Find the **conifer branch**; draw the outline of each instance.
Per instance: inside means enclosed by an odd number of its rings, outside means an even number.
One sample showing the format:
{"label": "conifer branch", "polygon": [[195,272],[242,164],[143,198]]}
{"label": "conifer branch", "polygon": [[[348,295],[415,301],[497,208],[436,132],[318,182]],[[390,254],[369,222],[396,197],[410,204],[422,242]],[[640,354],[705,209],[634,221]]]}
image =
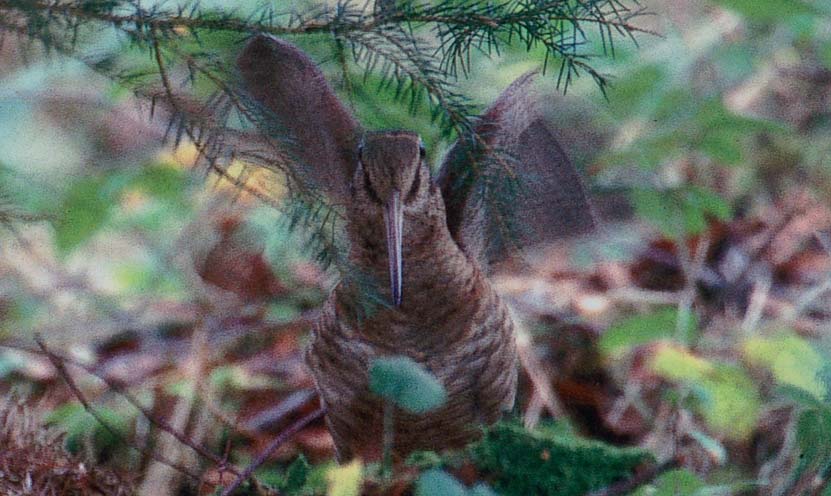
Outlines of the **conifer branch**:
{"label": "conifer branch", "polygon": [[[204,35],[219,32],[238,34],[238,41],[257,33],[285,36],[323,35],[332,45],[347,92],[352,85],[349,73],[351,64],[367,75],[381,74],[381,87],[389,89],[413,111],[426,104],[445,136],[474,136],[474,106],[454,85],[459,72],[468,74],[471,52],[497,53],[514,42],[528,49],[544,47],[544,70],[551,60],[559,61],[558,83],[565,90],[579,74],[589,74],[604,93],[608,79],[591,65],[592,32],[596,32],[602,52],[614,54],[616,37],[634,40],[634,34],[648,32],[631,22],[644,12],[616,0],[471,0],[430,3],[399,1],[378,10],[369,2],[347,0],[301,12],[279,12],[268,4],[248,14],[206,8],[197,0],[173,7],[158,4],[146,5],[138,0],[0,0],[0,35],[11,34],[32,45],[36,41],[48,51],[81,60],[92,69],[151,102],[151,111],[163,106],[169,116],[167,138],[177,146],[185,137],[198,151],[197,165],[286,214],[292,225],[305,227],[320,259],[342,265],[344,258],[336,256],[338,208],[303,178],[303,166],[289,154],[285,132],[274,126],[266,110],[246,96],[227,57],[228,47],[217,46]],[[227,170],[236,160],[283,175],[288,198],[277,198]],[[119,51],[93,57],[83,50],[86,42],[103,29],[115,31],[126,41],[123,53]],[[125,62],[125,54],[147,53],[151,65],[137,68]],[[199,99],[205,87],[210,87],[208,99]],[[349,51],[354,64],[347,63]]]}

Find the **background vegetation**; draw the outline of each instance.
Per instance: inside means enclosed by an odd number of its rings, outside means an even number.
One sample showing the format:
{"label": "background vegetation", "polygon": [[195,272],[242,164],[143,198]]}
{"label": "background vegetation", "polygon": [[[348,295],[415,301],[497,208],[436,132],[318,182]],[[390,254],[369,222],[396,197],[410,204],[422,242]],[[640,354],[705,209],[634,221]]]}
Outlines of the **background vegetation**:
{"label": "background vegetation", "polygon": [[[142,1],[141,20],[130,2],[0,0],[0,393],[0,491],[124,494],[214,494],[232,482],[253,459],[265,462],[239,494],[546,494],[828,494],[831,465],[831,210],[831,5],[821,0],[588,2],[396,3],[377,16],[424,16],[412,26],[429,46],[443,46],[442,57],[411,48],[382,52],[406,31],[360,31],[362,5],[298,2],[273,6],[216,0],[186,7]],[[228,109],[219,126],[195,102],[222,113],[234,92],[232,63],[249,28],[235,27],[235,22],[286,27],[281,33],[310,52],[367,128],[407,127],[423,134],[431,163],[438,163],[457,132],[520,73],[545,66],[540,105],[589,182],[603,226],[598,235],[528,252],[521,263],[506,264],[494,280],[521,320],[522,382],[514,419],[494,428],[465,453],[418,455],[391,476],[359,462],[337,468],[301,353],[309,323],[338,275],[326,266],[326,236],[295,227],[322,225],[326,212],[281,163],[264,164],[257,156],[225,157],[227,129],[242,130],[244,119]],[[547,21],[486,22],[512,13],[493,9],[505,5],[540,12]],[[555,6],[567,16],[599,14],[580,25],[550,23]],[[161,21],[171,15],[198,19],[203,28]],[[474,24],[473,33],[451,31]]]}

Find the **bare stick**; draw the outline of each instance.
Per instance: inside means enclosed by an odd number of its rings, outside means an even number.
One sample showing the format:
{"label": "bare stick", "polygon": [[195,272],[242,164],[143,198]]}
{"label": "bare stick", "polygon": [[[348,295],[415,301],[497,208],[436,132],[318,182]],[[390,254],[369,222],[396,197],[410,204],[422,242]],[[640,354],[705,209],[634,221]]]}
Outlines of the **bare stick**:
{"label": "bare stick", "polygon": [[323,408],[318,408],[300,419],[279,434],[277,438],[264,450],[258,456],[230,486],[222,492],[222,496],[229,496],[245,482],[275,451],[292,437],[309,424],[320,417],[324,414]]}
{"label": "bare stick", "polygon": [[[537,357],[533,348],[533,342],[531,337],[520,323],[517,327],[517,350],[519,357],[520,364],[527,373],[532,384],[535,396],[554,418],[561,418],[565,415],[564,410],[556,394],[551,385],[549,376],[545,371],[539,357]],[[525,423],[526,427],[532,428],[537,423],[531,421],[534,419],[526,414]]]}
{"label": "bare stick", "polygon": [[123,435],[110,425],[90,403],[72,378],[61,358],[49,350],[40,336],[36,335],[35,340],[75,396],[89,414],[105,429],[115,438],[127,445],[178,471],[199,482],[200,477],[189,469],[173,461],[167,459],[142,447],[129,442]]}
{"label": "bare stick", "polygon": [[677,242],[679,257],[685,280],[684,288],[681,292],[678,304],[678,314],[676,324],[676,337],[678,341],[690,346],[695,345],[686,341],[692,320],[692,309],[697,293],[697,283],[704,267],[710,244],[709,238],[701,236],[695,252],[691,257],[685,242]]}
{"label": "bare stick", "polygon": [[384,401],[383,420],[383,450],[382,465],[383,477],[387,479],[391,478],[392,474],[392,452],[394,445],[394,406],[390,401],[385,399]]}
{"label": "bare stick", "polygon": [[[105,377],[90,367],[86,365],[63,356],[46,348],[42,339],[38,335],[35,339],[43,351],[68,383],[70,387],[76,395],[81,394],[66,371],[65,363],[69,363],[82,369],[102,381],[109,388],[123,397],[147,419],[154,426],[171,435],[183,444],[189,447],[207,459],[218,465],[226,464],[221,457],[213,453],[174,428],[165,420],[156,416],[140,403],[137,398],[127,391],[119,384]],[[235,467],[227,465],[227,470],[238,476],[239,470]],[[11,348],[35,352],[22,347],[4,345]],[[106,426],[105,422],[100,423]]]}

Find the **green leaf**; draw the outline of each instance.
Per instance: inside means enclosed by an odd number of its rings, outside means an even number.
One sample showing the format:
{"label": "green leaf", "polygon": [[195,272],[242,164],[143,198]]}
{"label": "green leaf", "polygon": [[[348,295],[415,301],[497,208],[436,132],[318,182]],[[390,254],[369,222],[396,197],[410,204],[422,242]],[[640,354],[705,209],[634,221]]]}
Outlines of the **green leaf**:
{"label": "green leaf", "polygon": [[89,239],[93,235],[101,228],[109,216],[110,209],[113,204],[113,196],[104,188],[105,184],[102,179],[95,177],[89,177],[78,180],[69,188],[61,204],[61,211],[54,223],[56,244],[58,249],[63,253],[67,253]]}
{"label": "green leaf", "polygon": [[766,131],[773,132],[781,132],[787,129],[783,124],[774,121],[737,115],[726,108],[720,97],[711,99],[699,105],[697,114],[694,119],[695,126],[700,130],[706,133],[715,133],[733,137],[746,135],[750,133]]}
{"label": "green leaf", "polygon": [[741,144],[741,137],[735,133],[722,132],[708,132],[699,142],[699,148],[713,159],[727,165],[734,165],[742,161],[743,156],[743,152]]}
{"label": "green leaf", "polygon": [[140,263],[129,261],[117,265],[112,272],[113,282],[115,282],[119,291],[126,292],[132,291],[135,292],[146,292],[154,281],[153,267],[149,267],[147,263]]}
{"label": "green leaf", "polygon": [[267,320],[277,322],[289,322],[299,317],[300,311],[296,306],[286,302],[275,302],[268,305],[267,309],[266,318]]}
{"label": "green leaf", "polygon": [[704,188],[693,186],[689,186],[686,191],[687,193],[687,202],[690,206],[698,209],[707,215],[710,215],[721,221],[727,221],[731,219],[732,215],[732,210],[729,204],[722,198],[715,193]]}
{"label": "green leaf", "polygon": [[671,340],[680,337],[682,342],[686,344],[693,342],[697,333],[698,323],[694,314],[680,336],[677,331],[678,319],[678,310],[674,307],[668,307],[650,314],[634,316],[626,319],[610,327],[601,337],[599,345],[601,350],[608,355],[618,355],[625,352],[634,347],[665,339]]}
{"label": "green leaf", "polygon": [[820,45],[819,52],[819,57],[822,64],[826,69],[831,69],[831,41],[826,41]]}
{"label": "green leaf", "polygon": [[697,356],[688,350],[675,346],[668,345],[657,348],[650,358],[649,364],[652,371],[663,378],[677,383],[682,382],[700,384],[714,369],[713,364],[707,360]]}
{"label": "green leaf", "polygon": [[666,73],[664,68],[660,65],[655,64],[639,68],[631,73],[626,77],[615,81],[607,91],[609,106],[618,116],[630,116],[632,109],[641,106],[646,102],[650,102],[658,96],[659,92],[655,91],[657,86],[662,84]]}
{"label": "green leaf", "polygon": [[686,186],[676,189],[660,190],[645,188],[634,189],[631,194],[637,215],[652,224],[665,236],[677,239],[691,235],[700,234],[708,227],[710,216],[723,221],[730,219],[732,214],[729,204],[716,194],[703,188],[694,186]]}
{"label": "green leaf", "polygon": [[411,359],[403,356],[377,358],[373,360],[369,370],[371,391],[394,403],[401,408],[413,413],[424,413],[439,407],[446,401],[446,393],[443,385],[422,366]]}
{"label": "green leaf", "polygon": [[695,474],[685,469],[677,469],[666,472],[659,477],[647,487],[643,487],[634,493],[634,496],[697,496],[701,490],[705,489],[705,483]]}
{"label": "green leaf", "polygon": [[677,210],[677,203],[671,200],[671,193],[664,192],[649,188],[637,188],[631,191],[632,200],[637,216],[647,221],[652,224],[663,234],[668,237],[677,238],[683,235],[683,230],[678,222],[680,214]]}
{"label": "green leaf", "polygon": [[[100,423],[92,414],[88,413],[80,403],[76,402],[66,403],[55,409],[47,416],[47,422],[55,425],[66,432],[65,446],[71,453],[79,453],[85,446],[84,439],[92,438],[92,447],[100,452],[120,446],[123,441]],[[120,435],[125,437],[131,417],[123,412],[118,412],[113,409],[99,406],[95,408],[97,415],[114,431]]]}
{"label": "green leaf", "polygon": [[803,15],[820,15],[823,13],[806,1],[798,0],[713,0],[714,2],[737,12],[751,20],[767,23],[778,23],[785,19]]}
{"label": "green leaf", "polygon": [[797,441],[804,456],[804,461],[808,463],[819,464],[824,464],[831,460],[831,408],[819,408],[803,411],[798,418],[796,429],[796,435]]}
{"label": "green leaf", "polygon": [[794,386],[809,392],[818,398],[822,398],[825,392],[825,388],[818,375],[826,361],[822,355],[806,340],[790,332],[785,332],[772,337],[754,337],[746,340],[742,346],[743,355],[750,363],[767,368],[773,375],[778,384]]}
{"label": "green leaf", "polygon": [[702,233],[707,229],[711,217],[724,221],[729,220],[731,216],[731,210],[727,202],[716,194],[703,188],[692,186],[686,186],[677,193],[682,196],[681,206],[684,219],[685,231],[687,235],[696,235]]}
{"label": "green leaf", "polygon": [[788,385],[781,385],[776,388],[777,394],[782,395],[799,406],[805,408],[817,408],[822,406],[822,402],[812,393],[796,386]]}
{"label": "green leaf", "polygon": [[416,482],[416,487],[415,492],[416,496],[466,496],[468,493],[466,488],[452,476],[446,472],[440,469],[432,469],[423,473]]}
{"label": "green leaf", "polygon": [[[674,86],[667,89],[661,96],[651,116],[654,122],[673,123],[686,118],[693,111],[698,108],[699,104],[688,89],[685,87]],[[677,143],[682,134],[676,129],[666,130],[675,137],[674,141]]]}
{"label": "green leaf", "polygon": [[744,370],[738,367],[727,365],[718,365],[713,373],[704,381],[702,385],[710,397],[710,401],[706,404],[701,405],[699,412],[713,429],[730,439],[742,440],[747,438],[755,429],[761,408],[761,400],[756,386]]}
{"label": "green leaf", "polygon": [[186,190],[187,180],[188,175],[184,169],[173,165],[165,164],[155,164],[142,168],[139,174],[135,176],[128,186],[139,189],[153,197],[170,201],[181,201]]}
{"label": "green leaf", "polygon": [[296,494],[300,493],[307,481],[310,471],[310,466],[304,455],[301,454],[298,458],[293,461],[286,471],[285,478],[282,488],[287,494]]}
{"label": "green leaf", "polygon": [[739,440],[746,438],[755,428],[761,407],[761,399],[756,386],[744,370],[735,366],[724,364],[716,364],[677,347],[666,345],[658,348],[650,359],[650,368],[659,376],[676,383],[685,385],[691,389],[696,400],[694,408],[697,413],[702,416],[710,427],[726,437]]}

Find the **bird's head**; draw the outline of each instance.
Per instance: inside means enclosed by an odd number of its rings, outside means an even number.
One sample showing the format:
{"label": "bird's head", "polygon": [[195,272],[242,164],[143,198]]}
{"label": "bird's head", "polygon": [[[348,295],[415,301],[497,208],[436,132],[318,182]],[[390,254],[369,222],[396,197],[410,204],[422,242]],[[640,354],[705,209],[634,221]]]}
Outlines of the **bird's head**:
{"label": "bird's head", "polygon": [[415,133],[403,131],[386,131],[366,134],[361,141],[358,151],[358,164],[355,188],[369,201],[375,203],[382,208],[385,225],[392,299],[396,307],[402,303],[403,266],[402,250],[404,210],[405,206],[418,200],[430,180],[429,171],[424,161],[425,149],[419,136]]}

